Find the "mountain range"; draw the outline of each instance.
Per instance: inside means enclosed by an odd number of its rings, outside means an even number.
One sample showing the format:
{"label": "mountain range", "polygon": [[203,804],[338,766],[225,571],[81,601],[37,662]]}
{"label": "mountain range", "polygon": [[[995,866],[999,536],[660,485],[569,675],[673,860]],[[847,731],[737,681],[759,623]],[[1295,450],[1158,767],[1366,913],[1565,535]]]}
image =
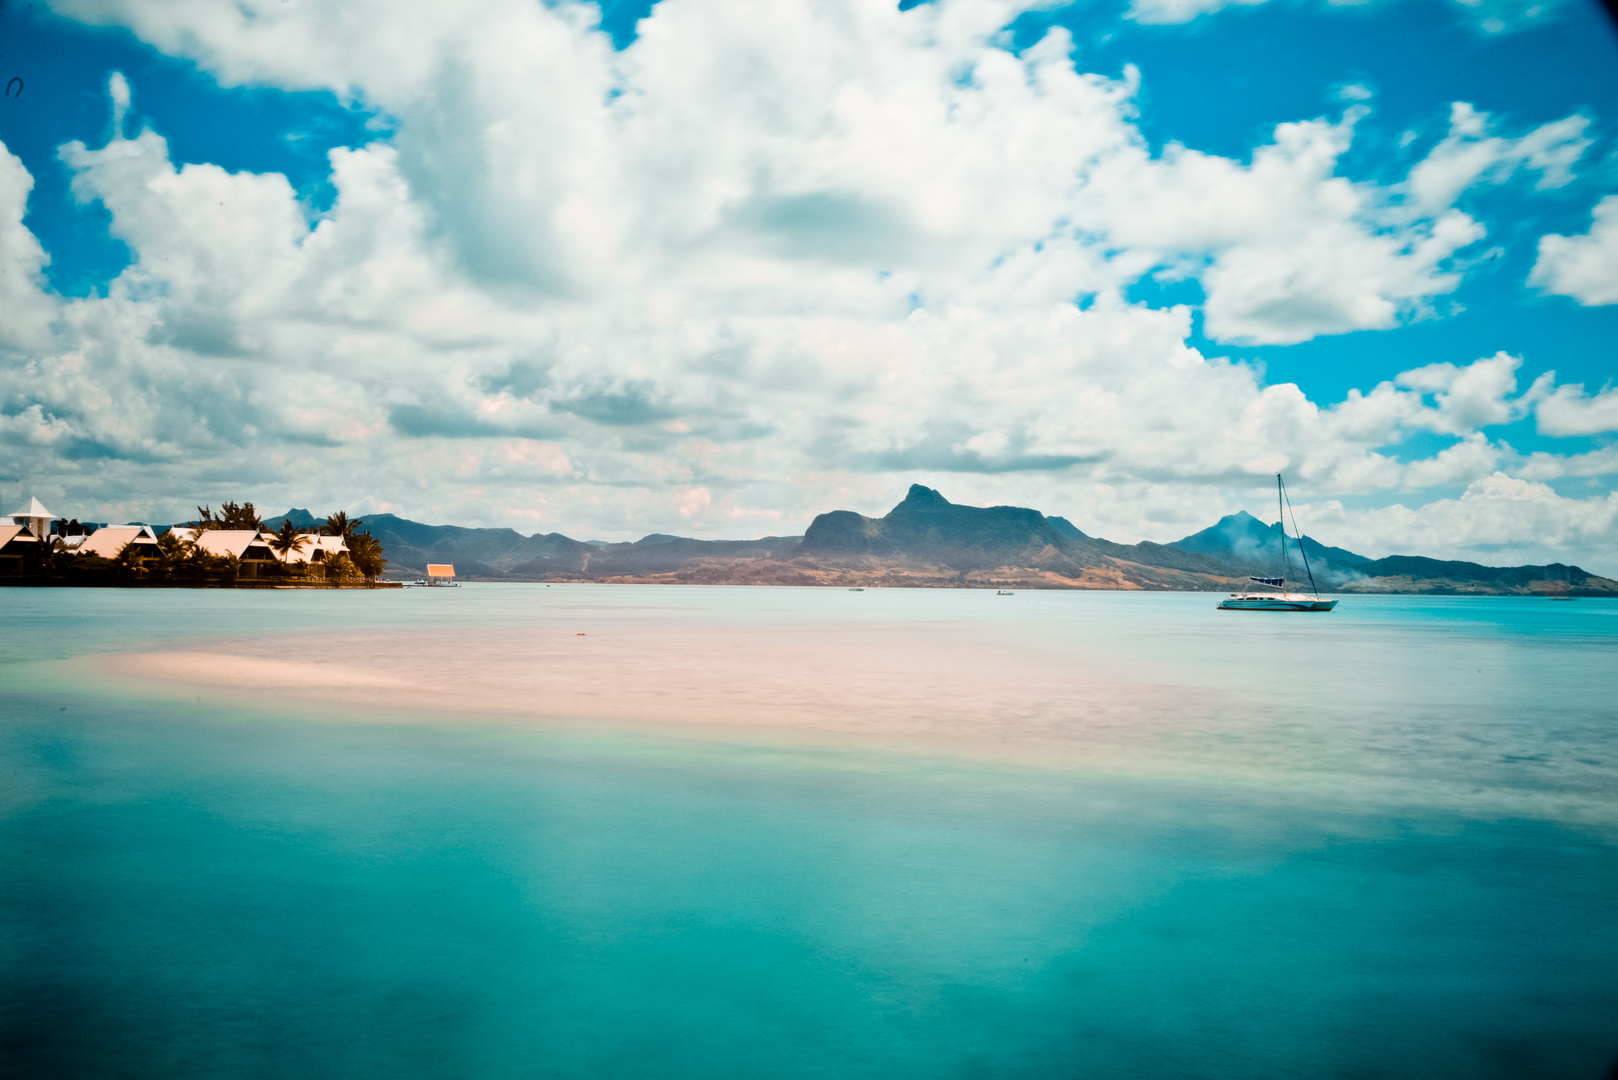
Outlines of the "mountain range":
{"label": "mountain range", "polygon": [[[555,533],[526,536],[510,529],[427,525],[385,513],[364,518],[361,528],[383,543],[391,577],[420,577],[429,562],[452,562],[459,577],[474,580],[871,586],[1125,589],[1225,591],[1246,585],[1249,575],[1272,576],[1281,572],[1283,542],[1291,563],[1288,580],[1306,582],[1302,554],[1320,587],[1340,592],[1404,592],[1494,594],[1618,595],[1618,582],[1566,565],[1499,567],[1402,555],[1373,559],[1305,537],[1300,541],[1242,511],[1171,544],[1120,544],[1088,535],[1064,518],[1021,507],[954,505],[936,490],[913,484],[903,501],[879,519],[844,510],[819,514],[801,537],[770,536],[748,541],[717,541],[653,534],[631,543],[580,541]],[[295,509],[264,524],[273,529],[287,518],[300,527],[319,523],[309,511]]]}

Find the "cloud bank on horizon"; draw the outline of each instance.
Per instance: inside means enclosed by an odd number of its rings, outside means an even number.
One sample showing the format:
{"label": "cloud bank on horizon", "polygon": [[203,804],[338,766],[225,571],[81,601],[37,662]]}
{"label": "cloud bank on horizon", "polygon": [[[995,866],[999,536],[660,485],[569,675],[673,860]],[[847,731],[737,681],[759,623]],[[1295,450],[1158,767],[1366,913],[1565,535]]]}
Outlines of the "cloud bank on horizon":
{"label": "cloud bank on horizon", "polygon": [[[28,159],[0,123],[0,449],[7,501],[29,490],[97,519],[183,517],[196,502],[236,498],[615,539],[660,530],[721,537],[797,531],[824,509],[885,510],[914,479],[960,502],[1032,504],[1118,541],[1175,539],[1239,507],[1262,512],[1273,472],[1285,471],[1313,536],[1372,555],[1403,551],[1500,561],[1562,559],[1618,571],[1618,389],[1611,382],[1618,266],[1618,150],[1598,100],[1532,98],[1505,108],[1449,97],[1441,81],[1383,107],[1373,61],[1358,80],[1314,79],[1315,108],[1254,127],[1244,152],[1160,133],[1151,64],[1128,59],[1226,20],[1303,17],[1215,0],[1140,0],[1107,16],[1013,0],[941,0],[901,9],[887,0],[663,0],[616,38],[594,4],[493,0],[467,4],[54,0],[50,32],[115,42],[131,62],[93,73],[102,126],[65,130]],[[195,66],[220,94],[273,94],[359,117],[361,136],[326,146],[314,179],[231,163],[195,135],[176,153],[185,113],[146,105],[147,85],[124,72],[138,60],[162,74]],[[1523,47],[1547,20],[1601,19],[1597,8],[1446,4],[1464,31],[1498,49]],[[52,277],[74,252],[45,244],[51,212],[122,243],[128,256],[81,290]],[[1312,17],[1399,20],[1421,0],[1388,0],[1371,13],[1319,10]],[[306,138],[245,117],[233,139]],[[1086,62],[1106,41],[1111,69]]]}

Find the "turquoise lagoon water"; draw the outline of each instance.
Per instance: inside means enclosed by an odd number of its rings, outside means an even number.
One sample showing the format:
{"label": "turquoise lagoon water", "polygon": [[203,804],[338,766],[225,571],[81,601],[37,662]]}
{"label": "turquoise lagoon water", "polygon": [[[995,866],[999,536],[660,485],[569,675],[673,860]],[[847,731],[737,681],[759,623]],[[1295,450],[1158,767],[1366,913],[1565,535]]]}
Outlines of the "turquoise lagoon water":
{"label": "turquoise lagoon water", "polygon": [[[1215,613],[1207,595],[598,587],[472,586],[460,590],[303,594],[8,590],[0,682],[0,1075],[24,1077],[1603,1077],[1618,1049],[1618,604],[1520,599],[1350,598],[1330,617]],[[424,634],[442,642],[457,681],[498,680],[547,640],[629,641],[601,695],[623,722],[513,723],[505,710],[318,699],[265,689],[229,697],[200,686],[156,692],[73,661],[94,653],[208,650],[330,656],[381,667]],[[710,647],[719,729],[638,723],[633,671],[688,666]],[[813,739],[745,723],[780,696],[835,714]],[[770,694],[735,698],[738,649]],[[701,672],[680,687],[688,709],[704,707]],[[843,666],[854,684],[817,699]],[[776,649],[765,672],[747,643]],[[831,648],[852,639],[865,668]]]}

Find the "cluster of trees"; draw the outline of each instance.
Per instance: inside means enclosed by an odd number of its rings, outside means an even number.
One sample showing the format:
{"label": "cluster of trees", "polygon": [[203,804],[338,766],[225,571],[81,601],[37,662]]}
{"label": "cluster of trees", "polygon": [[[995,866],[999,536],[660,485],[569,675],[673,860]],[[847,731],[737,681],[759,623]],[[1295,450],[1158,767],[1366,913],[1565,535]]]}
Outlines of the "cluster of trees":
{"label": "cluster of trees", "polygon": [[[83,534],[76,520],[64,524],[58,536],[37,547],[37,564],[23,571],[49,578],[65,578],[90,584],[115,580],[186,583],[233,583],[241,577],[242,561],[235,556],[212,554],[193,539],[183,539],[171,530],[158,536],[155,548],[149,543],[128,545],[115,560],[90,553],[72,553],[61,544],[60,536]],[[369,533],[358,531],[363,522],[339,511],[313,530],[300,530],[287,520],[266,542],[279,561],[259,565],[258,574],[300,580],[320,578],[333,582],[362,580],[375,582],[387,565],[381,544]],[[198,534],[210,530],[263,530],[263,522],[252,502],[226,502],[216,512],[210,507],[198,507],[198,520],[190,525]],[[310,545],[312,535],[341,536],[347,551],[319,561],[292,561]]]}
{"label": "cluster of trees", "polygon": [[239,505],[233,502],[223,503],[217,517],[209,507],[198,507],[198,519],[192,526],[200,531],[212,529],[227,530],[262,530],[264,521],[259,517],[253,503],[249,501]]}
{"label": "cluster of trees", "polygon": [[[313,530],[301,530],[288,519],[283,519],[280,528],[267,540],[271,550],[280,557],[280,567],[284,573],[297,576],[322,576],[328,580],[338,581],[359,578],[374,582],[384,572],[387,562],[381,544],[371,534],[359,531],[364,521],[350,518],[345,512],[340,511],[327,517],[324,523]],[[262,531],[264,526],[253,503],[245,500],[242,504],[224,502],[216,514],[210,507],[198,507],[197,532],[213,529]],[[309,544],[311,535],[342,537],[347,551],[320,562],[292,562],[293,556],[301,554]],[[185,542],[176,540],[176,544],[183,548]]]}
{"label": "cluster of trees", "polygon": [[[158,537],[157,546],[131,543],[115,558],[109,559],[91,552],[76,552],[66,548],[57,536],[31,550],[31,557],[21,570],[25,577],[65,581],[72,584],[93,585],[132,581],[227,584],[235,581],[240,573],[240,561],[234,558],[212,555],[192,542],[182,541],[170,532]],[[64,530],[60,535],[81,535]]]}
{"label": "cluster of trees", "polygon": [[[382,545],[369,533],[357,531],[364,521],[349,518],[344,511],[329,516],[315,535],[341,536],[348,551],[320,564],[307,563],[290,564],[291,556],[301,553],[308,542],[308,534],[297,529],[290,520],[284,519],[279,529],[269,540],[269,546],[286,565],[311,566],[321,565],[326,577],[339,579],[358,576],[370,581],[382,575],[388,560],[384,559]],[[225,504],[221,512],[228,512],[234,504]],[[246,507],[250,512],[252,504],[248,503]]]}

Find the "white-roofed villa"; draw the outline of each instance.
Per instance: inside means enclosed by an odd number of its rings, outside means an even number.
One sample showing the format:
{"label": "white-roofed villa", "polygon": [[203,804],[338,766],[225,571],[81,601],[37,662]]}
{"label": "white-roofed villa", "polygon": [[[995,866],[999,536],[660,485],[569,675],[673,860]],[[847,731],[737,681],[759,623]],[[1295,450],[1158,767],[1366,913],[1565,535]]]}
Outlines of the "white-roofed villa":
{"label": "white-roofed villa", "polygon": [[35,499],[15,513],[0,518],[0,583],[27,584],[230,586],[273,586],[374,584],[386,565],[380,544],[367,533],[355,531],[363,523],[339,512],[321,522],[306,516],[301,527],[285,516],[276,530],[265,529],[252,503],[225,503],[218,513],[200,506],[198,521],[162,529],[143,524],[96,525],[61,519]]}
{"label": "white-roofed villa", "polygon": [[70,528],[59,540],[62,551],[76,554],[91,554],[110,560],[119,558],[130,545],[137,545],[137,550],[142,550],[143,557],[154,557],[157,553],[158,543],[157,534],[151,526],[142,524],[130,524],[114,526],[100,526],[89,532],[73,533]]}
{"label": "white-roofed villa", "polygon": [[267,542],[275,534],[259,529],[206,529],[194,527],[176,526],[168,531],[182,546],[188,544],[202,554],[216,559],[233,560],[239,567],[239,575],[257,579],[265,567],[278,565],[279,561]]}

